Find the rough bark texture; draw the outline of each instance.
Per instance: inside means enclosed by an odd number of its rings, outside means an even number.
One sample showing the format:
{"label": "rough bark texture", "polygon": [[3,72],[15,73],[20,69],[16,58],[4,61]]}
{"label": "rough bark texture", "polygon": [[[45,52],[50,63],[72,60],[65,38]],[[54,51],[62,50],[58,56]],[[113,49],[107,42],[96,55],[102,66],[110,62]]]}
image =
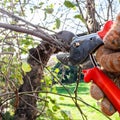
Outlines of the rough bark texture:
{"label": "rough bark texture", "polygon": [[95,1],[93,0],[87,0],[86,3],[86,7],[87,13],[86,11],[87,15],[86,13],[86,19],[89,30],[90,33],[93,33],[100,30],[100,26],[96,19],[95,18]]}
{"label": "rough bark texture", "polygon": [[[39,89],[40,85],[40,79],[41,79],[43,74],[43,70],[47,63],[50,57],[56,50],[55,48],[46,43],[42,42],[37,48],[34,48],[30,50],[30,55],[28,59],[28,63],[31,65],[32,69],[32,70],[23,77],[24,82],[22,86],[20,87],[19,92],[36,91],[34,90]],[[37,111],[33,108],[36,108],[36,101],[37,101],[36,97],[24,95],[20,96],[19,97],[19,102],[18,106],[16,110],[14,119],[17,120],[35,120],[37,116]],[[32,94],[35,96],[37,96],[37,94]]]}

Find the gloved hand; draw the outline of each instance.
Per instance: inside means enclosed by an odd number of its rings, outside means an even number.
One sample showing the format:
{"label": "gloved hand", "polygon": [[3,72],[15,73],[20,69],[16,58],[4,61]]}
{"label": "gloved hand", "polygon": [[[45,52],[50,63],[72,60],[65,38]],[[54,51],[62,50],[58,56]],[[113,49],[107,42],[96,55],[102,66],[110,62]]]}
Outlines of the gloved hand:
{"label": "gloved hand", "polygon": [[110,116],[114,114],[116,111],[116,110],[109,100],[107,98],[101,89],[94,83],[92,83],[90,89],[90,93],[92,97],[98,101],[98,105],[100,105],[100,108],[102,112],[106,115]]}
{"label": "gloved hand", "polygon": [[[96,56],[97,62],[99,62],[100,65],[103,69],[104,67],[104,73],[108,75],[111,80],[113,80],[115,84],[116,84],[119,89],[120,87],[120,14],[119,12],[115,20],[112,25],[110,30],[107,33],[103,39],[104,45],[97,50]],[[91,92],[91,96],[96,99],[99,100],[97,99],[102,99],[102,101],[100,103],[101,109],[106,115],[110,115],[114,114],[116,110],[114,108],[110,102],[106,97],[105,99],[105,96],[102,91],[101,91],[97,85],[93,84],[92,85],[90,91]]]}
{"label": "gloved hand", "polygon": [[[120,65],[119,60],[120,52],[115,52],[114,50],[106,48],[104,44],[102,47],[101,45],[101,47],[97,49],[96,55],[96,59],[99,64],[103,67],[103,71],[110,79],[114,81],[117,86],[120,87],[120,70],[119,63]],[[102,91],[96,84],[92,83],[91,87],[90,88],[90,93],[93,98],[100,102],[101,111],[105,114],[111,116],[109,115],[113,115],[116,111],[116,110],[111,103],[106,97]]]}

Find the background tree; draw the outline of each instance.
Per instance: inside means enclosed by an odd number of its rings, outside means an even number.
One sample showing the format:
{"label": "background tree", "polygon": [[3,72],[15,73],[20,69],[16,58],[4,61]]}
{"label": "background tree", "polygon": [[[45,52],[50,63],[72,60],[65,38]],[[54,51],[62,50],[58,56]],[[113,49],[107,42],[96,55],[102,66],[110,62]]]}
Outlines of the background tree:
{"label": "background tree", "polygon": [[[79,0],[73,0],[69,1],[67,0],[63,1],[63,0],[58,1],[46,0],[45,1],[39,0],[15,0],[10,1],[8,0],[4,0],[0,2],[0,47],[1,47],[0,52],[0,78],[1,82],[0,87],[0,99],[1,111],[10,107],[11,103],[14,107],[15,112],[14,119],[17,120],[35,120],[38,116],[42,114],[45,109],[46,99],[43,99],[38,96],[38,93],[45,87],[46,89],[50,85],[45,81],[41,82],[43,75],[43,69],[50,70],[46,66],[49,59],[52,55],[61,51],[64,52],[68,52],[71,39],[70,39],[73,35],[66,32],[58,32],[60,31],[67,30],[79,35],[86,34],[91,32],[95,32],[100,29],[100,28],[106,21],[110,19],[114,20],[115,16],[119,11],[120,5],[118,0],[109,0],[105,1],[101,0],[100,1],[88,0],[87,1],[83,0],[77,1]],[[78,108],[84,119],[86,118],[84,114],[81,110],[79,105],[77,103],[76,99],[72,98],[77,108]],[[41,105],[40,111],[37,108],[37,103],[40,99]]]}

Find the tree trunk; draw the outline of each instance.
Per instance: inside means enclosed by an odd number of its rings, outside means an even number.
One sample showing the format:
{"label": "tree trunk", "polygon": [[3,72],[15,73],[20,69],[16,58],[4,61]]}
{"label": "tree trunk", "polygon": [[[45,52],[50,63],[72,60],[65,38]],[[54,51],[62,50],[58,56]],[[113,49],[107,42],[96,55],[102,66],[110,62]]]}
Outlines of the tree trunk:
{"label": "tree trunk", "polygon": [[[63,48],[61,48],[60,47],[49,42],[50,43],[43,41],[38,46],[38,47],[30,49],[29,53],[29,57],[27,62],[31,65],[32,70],[30,72],[23,76],[23,81],[24,81],[23,85],[21,85],[18,92],[29,92],[33,91],[40,90],[41,81],[40,81],[43,75],[43,71],[45,67],[46,66],[49,59],[54,53],[57,53],[61,51],[65,51],[62,49],[64,48],[67,52],[68,51],[70,47],[70,44],[74,35],[72,32],[67,31],[63,31],[56,33],[56,34],[52,36],[55,37],[58,42],[60,42],[64,43],[64,44]],[[37,105],[36,105],[38,93],[31,93],[32,96],[24,95],[26,94],[18,96],[18,100],[16,100],[17,105],[16,108],[14,119],[15,120],[35,120],[37,117],[38,110],[36,109]],[[55,41],[54,41],[52,42],[57,42]],[[40,112],[42,111],[40,110],[39,110]]]}
{"label": "tree trunk", "polygon": [[[39,88],[40,88],[40,83],[41,85],[40,81],[42,77],[44,68],[46,65],[50,57],[55,51],[55,50],[57,50],[48,44],[43,42],[36,48],[34,48],[30,50],[30,54],[28,59],[28,63],[31,65],[32,69],[30,72],[25,75],[24,75],[23,79],[24,83],[20,86],[19,91],[20,92],[27,92],[34,91]],[[37,116],[38,111],[37,110],[36,105],[37,97],[35,97],[39,94],[32,93],[30,94],[34,96],[30,96],[23,94],[25,95],[20,95],[19,98],[18,105],[15,112],[14,120],[35,120]]]}

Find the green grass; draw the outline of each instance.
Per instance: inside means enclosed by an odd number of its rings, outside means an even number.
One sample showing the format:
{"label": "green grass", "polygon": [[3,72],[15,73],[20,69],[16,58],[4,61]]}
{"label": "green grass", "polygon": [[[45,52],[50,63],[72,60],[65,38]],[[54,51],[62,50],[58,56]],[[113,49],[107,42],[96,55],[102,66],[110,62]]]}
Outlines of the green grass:
{"label": "green grass", "polygon": [[[62,120],[63,120],[63,117],[61,116],[59,111],[66,111],[72,118],[72,120],[83,120],[79,111],[75,105],[71,98],[65,97],[60,97],[62,96],[51,94],[53,95],[50,95],[52,99],[56,100],[57,104],[60,108],[60,110],[58,111],[56,111],[55,115],[60,117],[58,118]],[[82,98],[82,100],[86,102],[88,104],[89,104],[98,109],[100,109],[98,105],[97,106],[97,101],[92,98],[89,93],[89,88],[90,84],[82,83],[79,84],[78,93],[78,97]],[[90,107],[79,101],[77,102],[79,103],[81,110],[82,108],[83,113],[87,116],[88,120],[110,120],[107,118],[101,113]],[[60,85],[56,85],[57,91],[57,93],[65,95],[69,95],[67,91],[65,90],[63,86]],[[66,85],[64,86],[68,89],[72,95],[73,97],[74,95],[74,91],[76,84],[74,83],[75,84]],[[114,114],[114,115],[110,117],[113,120],[118,120],[120,119],[118,113]],[[49,105],[52,106],[52,104]]]}

